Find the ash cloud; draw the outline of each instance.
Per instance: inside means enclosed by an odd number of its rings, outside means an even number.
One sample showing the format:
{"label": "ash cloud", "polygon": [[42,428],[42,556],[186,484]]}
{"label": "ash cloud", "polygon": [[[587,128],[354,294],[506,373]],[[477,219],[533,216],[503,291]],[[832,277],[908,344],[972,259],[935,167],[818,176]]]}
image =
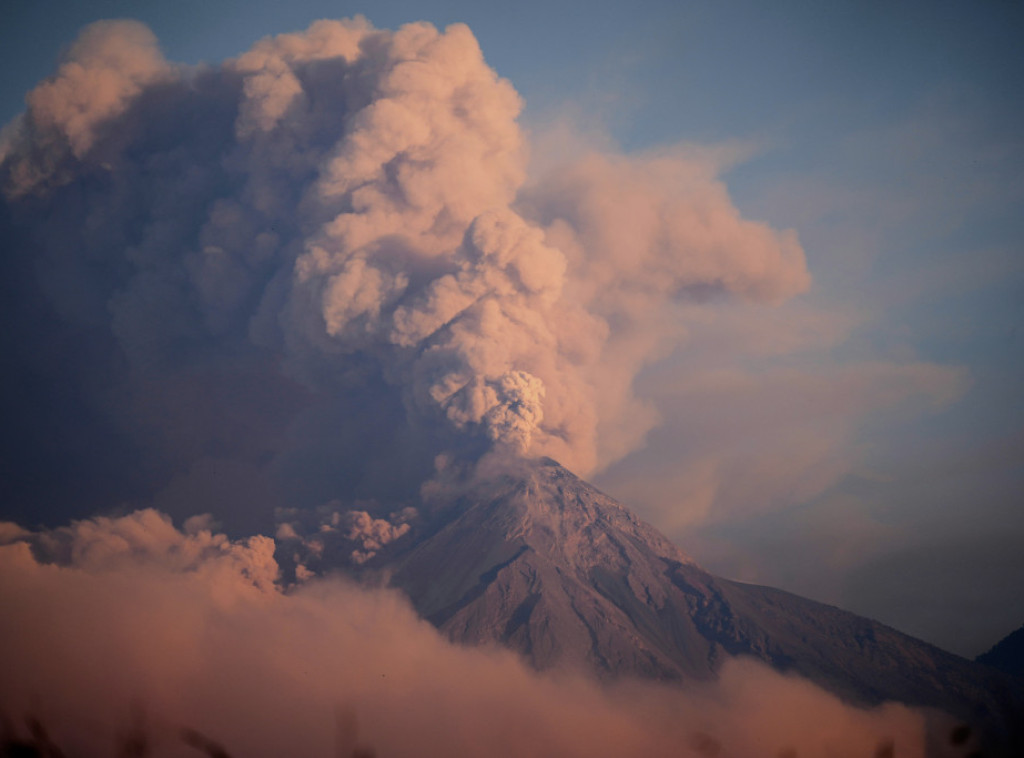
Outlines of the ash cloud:
{"label": "ash cloud", "polygon": [[[635,375],[683,337],[678,304],[719,296],[772,305],[804,290],[810,281],[796,236],[742,218],[707,162],[682,148],[642,156],[586,153],[527,181],[528,141],[516,121],[522,104],[512,85],[488,67],[469,28],[410,24],[392,33],[357,20],[316,22],[307,31],[264,39],[238,58],[213,66],[186,67],[164,61],[149,30],[134,21],[104,22],[88,27],[52,76],[27,96],[27,111],[3,132],[0,229],[9,253],[4,262],[3,347],[16,371],[4,379],[8,500],[24,516],[43,501],[58,514],[85,513],[113,502],[154,503],[185,516],[184,505],[214,511],[233,529],[264,527],[274,508],[321,504],[342,492],[399,500],[430,475],[437,452],[474,457],[488,450],[553,457],[586,475],[640,446],[658,414],[632,391]],[[63,481],[45,481],[47,469],[67,472]]]}
{"label": "ash cloud", "polygon": [[284,508],[277,511],[275,536],[287,550],[283,564],[287,574],[300,581],[341,566],[355,567],[363,564],[372,558],[385,546],[410,533],[420,514],[416,508],[407,506],[395,512],[372,515],[381,511],[381,506],[374,502],[345,503],[335,500],[314,509]]}
{"label": "ash cloud", "polygon": [[70,755],[109,755],[127,732],[144,741],[154,755],[193,755],[186,744],[219,744],[230,756],[331,755],[355,739],[385,756],[604,756],[811,755],[858,756],[883,754],[911,758],[924,755],[925,716],[893,703],[871,711],[854,709],[800,679],[779,675],[752,661],[727,662],[718,681],[679,689],[635,682],[601,685],[571,671],[536,674],[505,650],[461,648],[446,642],[394,592],[361,588],[339,580],[314,579],[288,589],[280,583],[269,537],[232,540],[212,530],[209,518],[191,518],[180,531],[166,515],[148,509],[117,518],[94,518],[54,530],[32,531],[5,525],[0,553],[0,606],[13,610],[0,616],[0,711],[13,720],[29,713],[48,729],[48,739]]}

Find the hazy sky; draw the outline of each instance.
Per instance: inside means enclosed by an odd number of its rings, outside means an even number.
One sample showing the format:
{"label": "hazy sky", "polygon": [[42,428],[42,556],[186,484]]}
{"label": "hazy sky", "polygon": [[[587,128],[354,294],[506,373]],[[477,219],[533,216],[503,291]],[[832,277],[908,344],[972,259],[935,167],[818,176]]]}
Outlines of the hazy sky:
{"label": "hazy sky", "polygon": [[[548,2],[544,3],[348,2],[60,2],[8,0],[0,13],[0,120],[10,122],[25,108],[24,95],[49,74],[84,25],[102,18],[135,18],[150,26],[169,62],[216,64],[244,52],[262,36],[304,29],[315,19],[365,16],[375,27],[392,29],[411,21],[469,24],[489,65],[518,91],[534,159],[521,203],[543,207],[553,191],[539,179],[547,168],[577,151],[634,157],[683,143],[696,144],[743,217],[797,233],[812,283],[804,290],[795,267],[779,268],[768,295],[750,300],[696,295],[673,306],[679,327],[670,345],[636,356],[635,394],[658,423],[623,457],[598,450],[595,483],[640,512],[714,573],[786,589],[861,613],[970,657],[1024,622],[1024,308],[1024,5],[1016,2]],[[34,443],[41,453],[25,464],[64,460],[70,489],[94,486],[97,494],[166,507],[174,498],[194,495],[200,475],[176,480],[173,468],[138,471],[124,461],[124,481],[166,479],[159,493],[89,481],[91,420],[58,426],[81,433]],[[16,393],[41,371],[54,397],[62,396],[58,359],[42,358],[19,341],[30,331],[8,322],[2,339],[18,359],[32,355],[33,367],[5,388]],[[49,523],[84,514],[79,507],[41,498],[37,507],[18,499],[33,477],[19,470],[18,487],[0,517]],[[231,476],[209,474],[217,488],[250,487],[244,465]],[[300,478],[319,465],[314,453],[280,464]],[[274,411],[288,417],[290,402],[261,384],[241,392],[271,392]],[[324,440],[314,418],[288,435]],[[15,414],[22,401],[9,394],[4,412]],[[310,484],[309,501],[324,494]]]}

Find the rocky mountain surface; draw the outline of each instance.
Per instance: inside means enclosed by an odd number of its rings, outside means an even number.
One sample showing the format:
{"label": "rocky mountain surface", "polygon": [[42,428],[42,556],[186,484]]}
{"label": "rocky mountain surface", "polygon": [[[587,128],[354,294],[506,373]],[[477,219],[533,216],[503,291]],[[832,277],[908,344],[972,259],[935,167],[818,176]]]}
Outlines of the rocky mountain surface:
{"label": "rocky mountain surface", "polygon": [[363,569],[384,573],[392,584],[406,591],[419,612],[455,641],[468,644],[496,643],[515,649],[540,670],[563,664],[584,666],[604,677],[636,676],[671,681],[712,679],[727,656],[752,656],[783,672],[794,672],[858,705],[871,705],[890,700],[937,708],[997,733],[993,740],[1011,753],[1024,744],[1018,720],[1024,723],[1024,691],[1011,677],[945,651],[872,620],[779,590],[731,581],[709,574],[633,513],[552,460],[528,462],[465,488],[431,517],[381,549]]}

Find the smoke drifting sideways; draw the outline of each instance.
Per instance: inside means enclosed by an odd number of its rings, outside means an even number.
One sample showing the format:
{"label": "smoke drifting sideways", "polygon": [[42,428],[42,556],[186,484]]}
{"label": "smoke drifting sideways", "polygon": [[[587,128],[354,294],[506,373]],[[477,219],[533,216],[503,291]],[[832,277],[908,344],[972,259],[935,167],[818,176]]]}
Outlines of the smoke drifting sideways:
{"label": "smoke drifting sideways", "polygon": [[146,509],[119,518],[94,518],[56,529],[33,532],[8,523],[0,526],[0,607],[17,611],[0,615],[0,703],[10,729],[26,713],[46,727],[49,740],[70,756],[109,755],[129,738],[148,755],[196,755],[189,743],[219,744],[230,756],[351,755],[353,747],[371,748],[380,756],[745,756],[749,755],[924,756],[925,715],[893,703],[868,712],[852,708],[803,680],[782,676],[750,660],[726,663],[719,681],[680,688],[633,682],[600,685],[572,672],[536,674],[507,651],[457,647],[445,641],[395,592],[358,587],[338,579],[312,579],[286,589],[278,583],[273,540],[260,536],[234,541],[211,530],[208,518],[192,518],[178,531],[166,515]]}
{"label": "smoke drifting sideways", "polygon": [[397,501],[431,475],[437,454],[471,459],[488,451],[551,456],[584,476],[636,448],[657,420],[656,410],[633,393],[634,376],[685,336],[678,305],[722,297],[772,304],[809,287],[804,254],[795,236],[742,218],[709,163],[682,146],[640,155],[588,152],[527,180],[528,142],[516,121],[522,104],[512,85],[487,66],[469,28],[456,24],[441,32],[423,22],[384,32],[358,19],[316,22],[304,32],[263,39],[235,60],[191,67],[168,63],[149,29],[132,21],[99,22],[84,29],[53,76],[28,93],[26,110],[0,137],[3,352],[3,461],[7,514],[20,519],[82,517],[112,503],[152,505],[182,517],[208,509],[238,534],[266,528],[273,508],[319,505],[341,495]]}

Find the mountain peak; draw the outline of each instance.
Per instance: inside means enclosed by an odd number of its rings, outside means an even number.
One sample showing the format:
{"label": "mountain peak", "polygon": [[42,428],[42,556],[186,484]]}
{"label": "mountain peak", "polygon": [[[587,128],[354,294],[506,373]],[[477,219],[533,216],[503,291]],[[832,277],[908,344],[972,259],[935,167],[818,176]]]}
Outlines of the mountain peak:
{"label": "mountain peak", "polygon": [[652,553],[663,559],[685,564],[694,562],[654,528],[637,517],[633,512],[550,458],[508,460],[475,479],[464,498],[468,506],[460,517],[474,522],[484,521],[488,528],[501,526],[503,539],[510,542],[520,542],[564,567],[583,573],[599,565],[625,569],[637,552]]}
{"label": "mountain peak", "polygon": [[312,514],[288,513],[295,521],[282,524],[279,537],[294,553],[296,579],[313,569],[348,568],[369,577],[385,578],[408,595],[417,612],[455,642],[474,645],[499,645],[516,651],[537,669],[572,666],[605,678],[634,677],[666,681],[711,680],[730,656],[751,656],[782,672],[795,673],[857,705],[876,705],[890,699],[945,710],[971,723],[996,722],[996,742],[1024,738],[1015,728],[1015,715],[1024,710],[1022,687],[993,669],[959,657],[866,618],[775,589],[735,582],[711,575],[633,512],[551,459],[514,459],[491,457],[468,469],[449,465],[424,491],[416,509],[408,504],[383,518],[379,506],[368,505],[377,515],[332,504]]}
{"label": "mountain peak", "polygon": [[480,465],[472,482],[434,493],[437,515],[432,526],[399,541],[378,567],[408,594],[418,611],[454,641],[470,644],[497,644],[517,651],[536,667],[577,666],[607,677],[633,676],[670,681],[713,679],[726,657],[742,655],[756,658],[779,670],[797,673],[855,703],[869,706],[891,699],[945,709],[969,720],[1015,710],[1024,700],[991,677],[996,673],[868,619],[778,590],[719,579],[702,569],[657,531],[626,508],[549,458]]}

